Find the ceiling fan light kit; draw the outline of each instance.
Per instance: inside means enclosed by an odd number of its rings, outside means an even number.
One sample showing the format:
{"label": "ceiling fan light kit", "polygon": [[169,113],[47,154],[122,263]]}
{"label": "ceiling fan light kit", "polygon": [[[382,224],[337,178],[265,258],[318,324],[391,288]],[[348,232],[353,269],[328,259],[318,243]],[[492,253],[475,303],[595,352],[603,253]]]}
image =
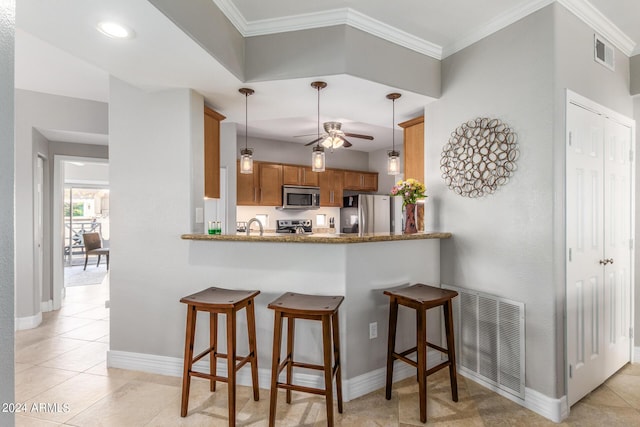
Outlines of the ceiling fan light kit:
{"label": "ceiling fan light kit", "polygon": [[392,100],[393,107],[392,110],[392,150],[388,152],[387,169],[387,173],[394,176],[400,174],[400,165],[399,152],[395,150],[395,100],[401,97],[401,93],[391,93],[386,96],[386,98]]}
{"label": "ceiling fan light kit", "polygon": [[248,133],[248,96],[253,94],[255,90],[248,88],[240,88],[239,91],[241,94],[245,95],[245,148],[241,150],[240,169],[241,174],[253,174],[253,157],[252,159],[253,150],[247,147]]}

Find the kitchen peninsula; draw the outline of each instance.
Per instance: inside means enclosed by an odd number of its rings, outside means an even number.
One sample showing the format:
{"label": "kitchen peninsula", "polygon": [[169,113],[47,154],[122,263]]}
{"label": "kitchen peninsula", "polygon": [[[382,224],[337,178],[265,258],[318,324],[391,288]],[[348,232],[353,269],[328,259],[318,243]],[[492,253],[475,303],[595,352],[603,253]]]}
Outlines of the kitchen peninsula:
{"label": "kitchen peninsula", "polygon": [[[204,270],[214,266],[220,273],[219,277],[210,277],[207,285],[243,289],[256,289],[262,292],[256,299],[256,308],[260,382],[262,389],[269,384],[269,368],[273,331],[273,313],[265,307],[284,292],[290,291],[302,293],[346,296],[340,312],[343,382],[345,400],[350,400],[384,386],[387,341],[388,299],[382,292],[387,289],[418,282],[439,286],[440,280],[440,240],[451,238],[451,233],[436,232],[431,233],[402,234],[380,233],[369,235],[348,234],[276,235],[224,235],[184,234],[181,241],[188,245],[189,263]],[[312,324],[301,323],[296,329],[296,356],[310,363],[317,363],[322,338],[320,328]],[[409,348],[415,344],[415,318],[401,311],[399,321],[398,348]],[[436,342],[440,332],[439,313],[429,315],[429,337]],[[316,386],[321,385],[321,376],[303,371],[298,381],[305,385]],[[398,377],[415,375],[414,370],[401,368],[397,373]],[[240,371],[239,382],[249,381],[248,375]],[[238,316],[239,323],[245,322],[243,316]]]}

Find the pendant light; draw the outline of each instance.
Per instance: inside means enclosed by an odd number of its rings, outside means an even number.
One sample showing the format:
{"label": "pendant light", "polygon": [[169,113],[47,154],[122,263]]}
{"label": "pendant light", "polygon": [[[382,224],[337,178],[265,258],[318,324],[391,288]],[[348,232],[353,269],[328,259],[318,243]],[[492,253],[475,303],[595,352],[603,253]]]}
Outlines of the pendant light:
{"label": "pendant light", "polygon": [[241,150],[240,169],[240,173],[245,174],[253,174],[253,157],[252,159],[253,150],[248,148],[247,149],[248,131],[248,96],[253,94],[255,90],[248,88],[240,88],[239,91],[241,94],[245,95],[245,148]]}
{"label": "pendant light", "polygon": [[325,149],[320,143],[320,90],[327,86],[326,82],[319,81],[311,82],[311,86],[317,90],[317,139],[317,144],[313,147],[312,154],[312,171],[317,172],[325,172]]}
{"label": "pendant light", "polygon": [[392,120],[392,150],[388,152],[387,171],[388,175],[396,175],[400,174],[400,167],[399,152],[395,150],[395,100],[401,97],[401,94],[397,93],[391,93],[387,95],[386,94],[386,98],[392,100],[393,107]]}

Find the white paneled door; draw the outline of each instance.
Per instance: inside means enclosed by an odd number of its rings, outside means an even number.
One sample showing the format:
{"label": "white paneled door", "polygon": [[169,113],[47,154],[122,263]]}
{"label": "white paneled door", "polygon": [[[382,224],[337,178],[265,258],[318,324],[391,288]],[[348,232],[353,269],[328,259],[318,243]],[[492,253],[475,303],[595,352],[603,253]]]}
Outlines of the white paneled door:
{"label": "white paneled door", "polygon": [[632,217],[632,156],[631,145],[633,128],[614,119],[583,103],[569,102],[567,106],[566,211],[567,274],[566,289],[567,354],[568,364],[568,404],[572,405],[598,386],[630,360],[631,295]]}

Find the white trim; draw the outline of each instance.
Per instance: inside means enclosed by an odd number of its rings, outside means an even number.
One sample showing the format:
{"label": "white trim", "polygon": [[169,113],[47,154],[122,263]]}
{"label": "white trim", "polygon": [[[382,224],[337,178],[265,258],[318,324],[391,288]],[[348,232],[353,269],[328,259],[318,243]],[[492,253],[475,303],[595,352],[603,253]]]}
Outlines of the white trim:
{"label": "white trim", "polygon": [[615,46],[627,56],[631,56],[636,46],[635,42],[629,37],[589,2],[585,0],[558,0],[556,1],[593,29],[601,34],[607,40]]}
{"label": "white trim", "polygon": [[53,311],[53,301],[51,298],[50,300],[44,301],[41,302],[41,312],[48,312]]}
{"label": "white trim", "polygon": [[[121,351],[109,350],[107,354],[107,366],[111,367],[177,377],[181,377],[183,372],[183,359],[179,358]],[[347,380],[343,380],[343,401],[349,401],[384,387],[386,382],[386,368],[381,368]],[[302,386],[320,388],[324,386],[324,380],[321,374],[316,375],[296,372],[294,376],[294,383]],[[393,381],[395,382],[415,375],[415,369],[405,363],[395,361]],[[268,389],[271,379],[271,370],[264,368],[258,368],[258,378],[259,386],[264,389]],[[245,368],[237,372],[237,383],[244,386],[251,386],[250,368]],[[428,350],[428,369],[439,364],[440,353],[435,350]],[[226,360],[218,360],[217,371],[222,377],[227,375]],[[194,365],[195,369],[205,372],[208,372],[208,361],[201,361]]]}
{"label": "white trim", "polygon": [[458,373],[468,379],[473,381],[494,392],[554,422],[560,422],[568,416],[568,409],[566,395],[558,399],[549,397],[535,390],[529,388],[525,388],[525,398],[523,399],[497,387],[466,371],[459,370]]}
{"label": "white trim", "polygon": [[244,37],[255,36],[339,25],[348,25],[388,41],[439,60],[447,57],[541,9],[556,1],[592,28],[628,56],[640,53],[640,48],[611,21],[586,0],[534,0],[508,10],[497,16],[485,25],[444,47],[438,45],[377,20],[350,8],[335,9],[289,16],[251,21],[247,21],[240,11],[231,0],[213,0],[216,5]]}
{"label": "white trim", "polygon": [[[111,367],[152,373],[177,377],[181,377],[183,369],[183,359],[179,358],[110,350],[107,354],[107,366]],[[526,388],[524,400],[518,397],[467,373],[458,370],[459,374],[534,412],[554,422],[560,422],[568,416],[568,409],[566,395],[558,399],[549,397],[530,388]],[[386,368],[380,368],[347,380],[343,380],[343,397],[345,402],[352,400],[384,387],[386,382]],[[324,381],[321,375],[294,373],[294,383],[309,387],[323,387]],[[395,361],[393,383],[415,375],[415,368],[401,362]],[[268,390],[271,378],[270,369],[259,368],[258,379],[261,388]],[[237,372],[237,383],[244,386],[251,386],[250,369],[246,368]],[[440,353],[434,350],[428,350],[428,369],[439,363]],[[218,360],[217,369],[220,376],[227,376],[226,360]],[[200,361],[194,365],[197,370],[207,372],[209,364],[205,361]]]}
{"label": "white trim", "polygon": [[633,358],[631,362],[634,363],[640,363],[640,347],[634,347]]}
{"label": "white trim", "polygon": [[25,317],[15,317],[15,330],[21,330],[32,329],[38,327],[42,322],[42,312],[39,312],[34,315]]}

